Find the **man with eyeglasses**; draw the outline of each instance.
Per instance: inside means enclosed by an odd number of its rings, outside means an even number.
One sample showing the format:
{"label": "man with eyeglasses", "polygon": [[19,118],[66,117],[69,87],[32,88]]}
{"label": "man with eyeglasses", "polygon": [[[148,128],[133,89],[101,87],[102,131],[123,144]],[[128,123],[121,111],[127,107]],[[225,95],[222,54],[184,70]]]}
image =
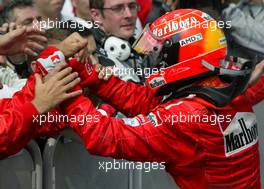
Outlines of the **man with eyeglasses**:
{"label": "man with eyeglasses", "polygon": [[[113,58],[107,54],[107,50],[104,49],[106,42],[109,38],[109,36],[113,36],[121,39],[132,44],[135,40],[134,36],[133,36],[136,29],[137,16],[140,7],[136,0],[117,0],[113,1],[109,0],[90,0],[90,7],[91,17],[93,21],[98,23],[100,28],[92,28],[92,32],[94,36],[96,43],[96,54],[99,59],[101,64],[105,66],[115,66],[117,70],[121,70],[121,74],[119,71],[115,72],[118,77],[123,80],[127,81],[131,81],[137,83],[144,84],[145,80],[145,76],[143,70],[149,67],[149,62],[147,59],[143,59],[138,53],[132,50],[129,56],[126,60],[118,60]],[[116,115],[119,117],[124,117],[118,112],[116,112],[112,115]],[[118,42],[113,45],[117,46]],[[99,99],[99,104],[102,103]]]}
{"label": "man with eyeglasses", "polygon": [[[90,0],[91,16],[93,20],[99,24],[99,29],[92,29],[96,42],[97,48],[97,53],[99,56],[99,60],[101,57],[104,61],[100,61],[103,65],[107,66],[111,66],[118,65],[113,61],[109,60],[107,53],[104,48],[105,42],[109,36],[114,36],[130,42],[131,45],[135,40],[134,36],[133,36],[136,29],[137,18],[137,14],[140,9],[140,7],[136,0],[118,0],[114,1],[108,0]],[[125,68],[132,69],[136,72],[138,70],[142,70],[147,67],[149,67],[149,61],[143,61],[142,57],[138,54],[132,50],[130,56],[125,60],[120,62]],[[134,74],[136,77],[131,78],[132,81],[137,82],[144,83],[145,78],[144,74],[138,72],[138,75]],[[137,77],[139,79],[133,79]]]}
{"label": "man with eyeglasses", "polygon": [[[4,3],[5,7],[2,14],[4,23],[2,28],[6,28],[2,31],[4,33],[16,28],[16,27],[20,25],[25,26],[31,26],[35,27],[34,23],[36,23],[41,20],[41,16],[37,10],[34,7],[32,0],[14,0],[12,1]],[[31,70],[29,65],[32,59],[38,55],[32,56],[28,56],[24,54],[18,54],[20,55],[10,56],[8,58],[8,62],[11,63],[11,68],[15,67],[14,68],[15,74],[18,74],[18,76],[24,79],[26,79],[30,74]],[[21,89],[21,87],[25,84],[25,80],[23,81],[21,79],[21,84],[16,84],[16,82],[11,81],[12,84],[13,82],[16,86],[15,88]],[[12,75],[13,70],[10,70],[11,71],[7,71]],[[44,49],[41,49],[37,52],[39,53]],[[9,78],[14,78],[10,76]],[[1,70],[0,74],[2,74]]]}
{"label": "man with eyeglasses", "polygon": [[[10,97],[17,91],[21,90],[25,84],[30,74],[31,69],[29,65],[32,59],[37,56],[37,53],[40,53],[43,49],[45,45],[45,42],[39,41],[38,45],[35,47],[36,53],[29,55],[22,53],[16,54],[14,55],[0,56],[0,63],[2,63],[0,67],[0,80],[4,87],[1,91],[0,96],[1,98],[5,98]],[[41,17],[34,7],[32,0],[14,0],[10,1],[4,1],[4,8],[2,14],[1,13],[2,19],[0,25],[0,33],[8,33],[21,26],[26,26],[35,28],[33,27],[35,21],[36,23],[41,20]],[[44,46],[41,47],[39,43]]]}
{"label": "man with eyeglasses", "polygon": [[139,6],[135,0],[120,0],[116,1],[106,0],[91,0],[91,14],[93,19],[101,24],[101,28],[104,32],[127,40],[131,37],[132,37],[134,32],[137,18],[137,13],[139,9]]}

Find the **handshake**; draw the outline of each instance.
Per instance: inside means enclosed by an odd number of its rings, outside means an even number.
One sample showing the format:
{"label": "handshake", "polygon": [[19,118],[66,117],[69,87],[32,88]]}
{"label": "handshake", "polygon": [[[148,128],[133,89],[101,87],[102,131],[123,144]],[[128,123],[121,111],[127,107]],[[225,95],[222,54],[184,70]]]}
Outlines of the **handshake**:
{"label": "handshake", "polygon": [[44,76],[53,70],[57,64],[64,63],[73,68],[73,70],[79,73],[83,80],[87,76],[91,77],[94,69],[98,74],[98,78],[101,79],[108,80],[111,76],[113,72],[110,67],[106,68],[99,64],[98,59],[89,53],[86,47],[88,45],[88,41],[77,33],[73,33],[68,37],[64,40],[58,44],[49,47],[43,51],[40,55],[38,60],[32,63],[32,67],[35,72],[38,70]]}
{"label": "handshake", "polygon": [[[81,88],[88,87],[92,87],[98,80],[108,80],[112,75],[112,69],[104,67],[98,63],[97,58],[89,54],[86,47],[88,43],[88,41],[77,33],[73,33],[60,43],[50,46],[40,53],[39,57],[36,61],[32,63],[32,69],[36,74],[35,98],[32,102],[36,107],[40,113],[45,113],[67,99],[75,97],[83,93]],[[42,75],[43,79],[40,79]]]}

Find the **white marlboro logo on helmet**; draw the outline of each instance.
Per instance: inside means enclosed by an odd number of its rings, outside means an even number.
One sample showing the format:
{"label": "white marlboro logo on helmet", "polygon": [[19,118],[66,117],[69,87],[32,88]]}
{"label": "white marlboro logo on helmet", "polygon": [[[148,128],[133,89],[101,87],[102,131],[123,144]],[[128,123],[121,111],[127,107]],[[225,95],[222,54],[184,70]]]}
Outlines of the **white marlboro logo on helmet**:
{"label": "white marlboro logo on helmet", "polygon": [[183,17],[177,18],[177,14],[176,17],[174,20],[170,21],[168,21],[164,20],[164,24],[165,23],[163,27],[156,28],[153,30],[153,34],[159,37],[164,37],[167,35],[172,35],[170,34],[175,33],[182,32],[180,31],[187,29],[185,28],[190,28],[197,25],[198,24],[200,24],[200,22],[195,16],[187,17],[189,15],[184,15],[186,18]]}
{"label": "white marlboro logo on helmet", "polygon": [[201,33],[194,35],[179,41],[181,47],[188,45],[197,41],[199,41],[203,39],[203,37]]}
{"label": "white marlboro logo on helmet", "polygon": [[163,85],[166,84],[164,77],[155,77],[157,78],[153,78],[149,83],[149,84],[151,88],[155,88]]}

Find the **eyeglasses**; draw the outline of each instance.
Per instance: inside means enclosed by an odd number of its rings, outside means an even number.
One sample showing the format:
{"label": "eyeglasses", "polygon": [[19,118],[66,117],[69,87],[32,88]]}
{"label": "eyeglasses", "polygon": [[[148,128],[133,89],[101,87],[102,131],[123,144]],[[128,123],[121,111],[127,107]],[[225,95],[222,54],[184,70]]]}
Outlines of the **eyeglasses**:
{"label": "eyeglasses", "polygon": [[118,4],[111,7],[104,7],[99,9],[104,10],[110,10],[114,12],[115,13],[119,14],[123,14],[125,11],[126,7],[128,7],[131,12],[136,12],[140,10],[140,8],[139,4],[135,2],[130,2],[132,3],[124,4]]}

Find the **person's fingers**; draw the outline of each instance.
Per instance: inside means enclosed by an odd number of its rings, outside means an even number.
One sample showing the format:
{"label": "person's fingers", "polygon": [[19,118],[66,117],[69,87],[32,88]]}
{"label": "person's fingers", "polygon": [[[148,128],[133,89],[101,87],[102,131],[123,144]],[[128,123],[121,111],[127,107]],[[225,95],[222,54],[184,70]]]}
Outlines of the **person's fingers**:
{"label": "person's fingers", "polygon": [[91,61],[90,56],[87,56],[85,60],[85,62],[91,64]]}
{"label": "person's fingers", "polygon": [[38,74],[34,74],[35,80],[35,85],[39,85],[44,83],[43,82],[41,76]]}
{"label": "person's fingers", "polygon": [[103,67],[101,64],[96,64],[95,66],[95,70],[97,73],[100,72]]}
{"label": "person's fingers", "polygon": [[86,63],[86,58],[88,55],[89,57],[88,52],[87,48],[84,48],[82,49],[81,62]]}
{"label": "person's fingers", "polygon": [[35,27],[27,27],[26,30],[28,35],[44,35],[45,34],[45,30],[41,30]]}
{"label": "person's fingers", "polygon": [[24,27],[21,25],[16,25],[16,29],[20,29]]}
{"label": "person's fingers", "polygon": [[12,39],[15,39],[19,37],[20,37],[25,34],[26,30],[25,27],[22,27],[22,28],[12,31],[6,34],[8,35],[10,35],[8,36]]}
{"label": "person's fingers", "polygon": [[76,55],[78,61],[82,63],[83,63],[82,60],[82,58],[84,54],[84,49],[81,49]]}
{"label": "person's fingers", "polygon": [[90,58],[90,54],[87,47],[86,47],[82,48],[82,49],[79,54],[79,61],[82,63],[90,63],[91,62]]}
{"label": "person's fingers", "polygon": [[57,64],[53,70],[54,72],[58,72],[62,70],[68,66],[66,63],[59,63],[61,64]]}
{"label": "person's fingers", "polygon": [[8,25],[9,27],[8,23],[4,23],[0,28],[0,32],[5,33],[9,32],[8,31]]}
{"label": "person's fingers", "polygon": [[89,57],[91,61],[91,62],[94,66],[94,64],[100,65],[98,60],[95,56],[91,55]]}
{"label": "person's fingers", "polygon": [[62,80],[62,84],[65,85],[71,82],[78,77],[78,73],[77,72],[73,72],[75,73],[72,73],[64,78]]}
{"label": "person's fingers", "polygon": [[36,42],[30,41],[28,41],[26,45],[27,45],[27,48],[29,48],[33,51],[37,53],[42,51],[46,48],[44,46]]}
{"label": "person's fingers", "polygon": [[56,74],[61,70],[66,67],[67,67],[67,64],[65,63],[59,63],[61,64],[57,64],[54,69],[51,70],[44,78],[44,82],[47,82],[49,80]]}
{"label": "person's fingers", "polygon": [[16,23],[12,22],[9,24],[9,31],[13,31],[16,30]]}
{"label": "person's fingers", "polygon": [[65,92],[71,89],[78,84],[81,80],[80,78],[77,78],[75,79],[71,82],[64,86],[64,90],[63,91]]}
{"label": "person's fingers", "polygon": [[25,48],[24,51],[24,53],[30,56],[36,57],[39,55],[31,49],[29,48]]}
{"label": "person's fingers", "polygon": [[88,40],[82,37],[79,33],[76,32],[72,34],[72,36],[74,40],[74,42],[77,48],[80,49],[85,48],[83,47],[87,46],[88,42]]}
{"label": "person's fingers", "polygon": [[71,67],[66,67],[68,68],[65,68],[56,74],[55,78],[58,80],[61,80],[65,77],[71,73],[72,69]]}
{"label": "person's fingers", "polygon": [[64,95],[64,100],[66,100],[70,98],[73,98],[82,94],[83,91],[81,90],[76,90],[78,91],[71,92]]}
{"label": "person's fingers", "polygon": [[28,37],[27,38],[33,41],[41,43],[42,41],[42,43],[46,43],[47,42],[47,38],[45,36],[39,35],[28,35]]}
{"label": "person's fingers", "polygon": [[80,44],[82,48],[86,47],[88,44],[88,40],[83,38],[82,37]]}

